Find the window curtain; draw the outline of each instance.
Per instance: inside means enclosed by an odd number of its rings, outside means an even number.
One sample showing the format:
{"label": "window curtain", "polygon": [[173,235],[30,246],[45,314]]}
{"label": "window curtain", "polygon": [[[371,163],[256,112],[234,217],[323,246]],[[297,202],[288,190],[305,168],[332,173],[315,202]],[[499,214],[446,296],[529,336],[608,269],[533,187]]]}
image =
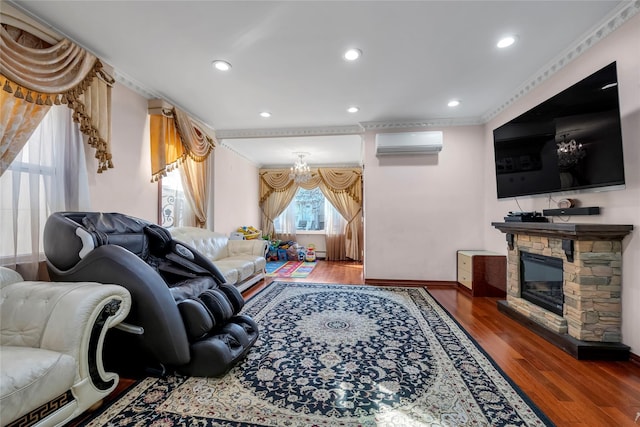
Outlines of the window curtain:
{"label": "window curtain", "polygon": [[81,132],[87,136],[87,143],[95,149],[99,173],[113,167],[110,145],[111,111],[111,90],[114,80],[104,69],[103,64],[95,56],[68,40],[44,40],[29,32],[31,28],[26,20],[14,20],[10,22],[24,24],[24,29],[6,23],[8,14],[3,10],[0,32],[0,82],[2,89],[0,123],[0,175],[4,172],[28,139],[51,105],[66,104],[73,112],[73,120],[79,124]]}
{"label": "window curtain", "polygon": [[275,238],[284,241],[296,241],[296,222],[297,208],[295,204],[289,203],[282,213],[278,216],[274,222],[275,227]]}
{"label": "window curtain", "polygon": [[346,260],[346,250],[345,235],[346,221],[333,205],[330,203],[326,203],[325,208],[326,257],[327,260]]}
{"label": "window curtain", "polygon": [[[312,171],[312,178],[307,182],[298,186],[310,190],[319,187],[327,199],[347,221],[344,232],[345,238],[345,256],[350,259],[360,261],[362,260],[362,244],[363,238],[362,225],[362,170],[358,168],[319,168]],[[260,173],[260,205],[262,212],[262,222],[263,234],[273,234],[273,221],[286,207],[294,197],[298,187],[289,177],[290,170],[285,169],[262,169]]]}
{"label": "window curtain", "polygon": [[211,167],[207,161],[211,152],[215,146],[213,137],[205,130],[205,126],[192,118],[184,112],[160,100],[149,100],[151,147],[152,181],[156,181],[174,168],[179,167],[183,188],[191,210],[195,217],[196,226],[203,228],[206,226],[209,201],[209,195],[208,191]]}
{"label": "window curtain", "polygon": [[34,131],[22,150],[17,153],[7,172],[0,177],[0,222],[1,236],[0,236],[2,264],[15,268],[20,263],[20,273],[28,280],[36,280],[39,262],[43,260],[41,236],[47,216],[56,211],[73,210],[90,210],[90,200],[83,138],[78,126],[73,120],[72,111],[63,106],[56,106],[51,109]]}
{"label": "window curtain", "polygon": [[261,227],[263,236],[275,237],[275,231],[274,220],[284,211],[294,198],[298,187],[289,177],[290,170],[286,169],[272,170],[261,170],[259,174],[260,179],[259,192],[260,195],[259,204],[261,211]]}

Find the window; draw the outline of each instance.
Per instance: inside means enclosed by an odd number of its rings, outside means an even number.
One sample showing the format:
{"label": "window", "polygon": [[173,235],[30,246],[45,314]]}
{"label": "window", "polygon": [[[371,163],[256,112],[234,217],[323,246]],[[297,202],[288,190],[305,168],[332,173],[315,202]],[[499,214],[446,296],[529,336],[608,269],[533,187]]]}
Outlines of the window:
{"label": "window", "polygon": [[318,187],[309,191],[300,187],[290,204],[280,216],[275,219],[274,224],[277,233],[286,233],[293,232],[293,227],[297,232],[308,231],[324,231],[325,225],[325,205],[330,205]]}
{"label": "window", "polygon": [[322,193],[319,188],[308,190],[300,188],[297,192],[292,203],[294,203],[296,208],[296,231],[309,230],[315,231],[324,230],[325,196]]}
{"label": "window", "polygon": [[175,227],[179,226],[192,225],[191,221],[192,215],[190,208],[183,189],[181,176],[179,169],[175,169],[167,174],[167,176],[162,178],[160,189],[161,193],[160,218],[160,225],[164,227]]}
{"label": "window", "polygon": [[88,210],[90,205],[87,171],[84,153],[83,139],[78,126],[72,119],[72,111],[66,106],[52,106],[24,146],[0,178],[0,256],[3,264],[29,262],[43,258],[42,236],[46,220],[52,212],[66,210]]}

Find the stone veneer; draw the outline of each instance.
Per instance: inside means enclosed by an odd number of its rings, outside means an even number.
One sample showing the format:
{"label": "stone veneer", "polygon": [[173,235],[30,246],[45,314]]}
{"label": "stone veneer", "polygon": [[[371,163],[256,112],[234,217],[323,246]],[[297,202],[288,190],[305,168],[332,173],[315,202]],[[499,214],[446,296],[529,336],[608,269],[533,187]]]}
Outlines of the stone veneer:
{"label": "stone veneer", "polygon": [[[509,247],[507,258],[507,303],[509,307],[523,316],[551,331],[560,334],[566,334],[581,341],[608,343],[622,343],[622,307],[622,239],[634,229],[632,225],[534,223],[517,223],[506,222],[491,224],[506,234]],[[562,259],[564,303],[562,316],[555,314],[520,297],[520,251]]]}
{"label": "stone veneer", "polygon": [[[621,342],[621,300],[622,270],[622,240],[573,240],[573,261],[569,261],[562,246],[563,238],[524,234],[514,234],[513,239],[513,249],[508,251],[507,282],[507,301],[510,307],[539,324],[555,332],[569,335],[579,340],[601,342]],[[520,251],[563,259],[563,285],[564,299],[563,316],[556,315],[520,297]]]}

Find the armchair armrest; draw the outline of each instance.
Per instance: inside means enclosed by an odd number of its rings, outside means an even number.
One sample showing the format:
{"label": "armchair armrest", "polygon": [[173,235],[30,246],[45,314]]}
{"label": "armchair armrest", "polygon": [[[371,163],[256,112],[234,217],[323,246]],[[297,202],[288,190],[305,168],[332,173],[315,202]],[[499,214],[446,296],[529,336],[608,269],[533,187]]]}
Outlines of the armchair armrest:
{"label": "armchair armrest", "polygon": [[229,256],[246,255],[265,256],[268,245],[268,241],[261,239],[255,239],[253,240],[228,240],[227,247]]}
{"label": "armchair armrest", "polygon": [[40,348],[67,354],[76,360],[77,368],[74,388],[76,395],[96,395],[96,402],[106,391],[115,387],[118,375],[104,372],[102,360],[102,349],[107,329],[121,322],[129,312],[131,305],[131,297],[129,292],[121,286],[86,282],[27,282],[2,283],[0,291],[1,345]]}

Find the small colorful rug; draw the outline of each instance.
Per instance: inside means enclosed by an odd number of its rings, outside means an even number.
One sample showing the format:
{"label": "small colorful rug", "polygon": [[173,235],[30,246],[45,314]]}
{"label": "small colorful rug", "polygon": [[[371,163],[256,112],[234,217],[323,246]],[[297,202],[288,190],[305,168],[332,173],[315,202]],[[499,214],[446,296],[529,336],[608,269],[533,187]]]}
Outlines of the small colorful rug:
{"label": "small colorful rug", "polygon": [[292,282],[275,282],[248,301],[242,312],[251,316],[260,325],[260,336],[245,358],[221,378],[203,378],[172,375],[162,378],[146,378],[81,426],[96,427],[134,426],[173,427],[197,426],[254,427],[258,426],[281,427],[337,426],[348,427],[516,427],[542,427],[554,425],[512,382],[446,311],[423,288],[398,288],[349,285],[329,285]]}
{"label": "small colorful rug", "polygon": [[283,266],[288,262],[286,261],[268,261],[265,268],[267,276],[268,275],[270,275]]}
{"label": "small colorful rug", "polygon": [[316,262],[288,261],[274,261],[272,262],[268,262],[266,268],[266,276],[270,277],[291,278],[305,278],[311,273],[316,265]]}

